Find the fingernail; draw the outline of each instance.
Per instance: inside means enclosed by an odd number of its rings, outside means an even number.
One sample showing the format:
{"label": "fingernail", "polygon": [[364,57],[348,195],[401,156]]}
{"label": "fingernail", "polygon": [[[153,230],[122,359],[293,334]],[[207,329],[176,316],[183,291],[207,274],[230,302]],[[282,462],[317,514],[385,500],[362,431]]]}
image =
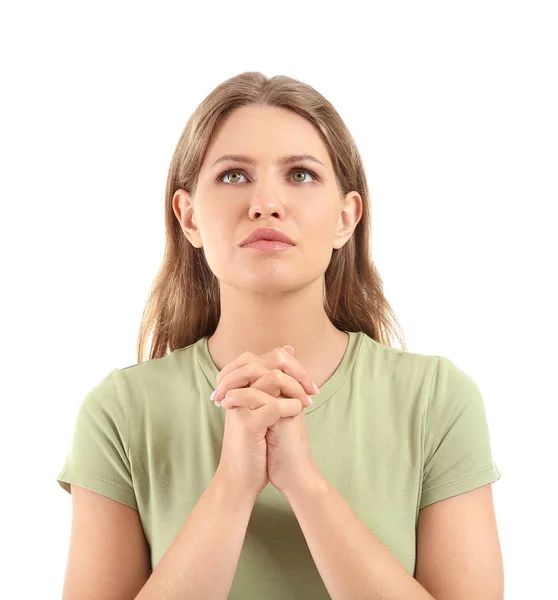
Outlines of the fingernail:
{"label": "fingernail", "polygon": [[213,401],[217,391],[217,387],[211,394],[209,399]]}
{"label": "fingernail", "polygon": [[313,387],[315,392],[318,393],[319,393],[320,390],[319,389],[317,385],[313,382]]}
{"label": "fingernail", "polygon": [[307,395],[307,398],[310,404],[314,403],[313,402],[311,398]]}

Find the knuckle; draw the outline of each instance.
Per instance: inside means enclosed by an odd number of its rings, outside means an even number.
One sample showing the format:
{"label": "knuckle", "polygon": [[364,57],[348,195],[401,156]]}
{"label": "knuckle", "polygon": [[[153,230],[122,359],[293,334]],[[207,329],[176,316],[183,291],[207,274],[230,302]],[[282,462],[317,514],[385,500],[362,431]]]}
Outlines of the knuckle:
{"label": "knuckle", "polygon": [[285,363],[289,355],[287,351],[283,348],[282,347],[278,347],[273,350],[272,353],[274,356],[274,360],[278,362],[279,362],[280,365],[286,364]]}
{"label": "knuckle", "polygon": [[278,380],[283,379],[283,376],[284,374],[282,370],[278,368],[275,368],[271,370],[270,373],[273,379],[277,381]]}
{"label": "knuckle", "polygon": [[259,377],[263,376],[264,374],[268,373],[268,369],[266,368],[258,362],[254,362],[253,365],[254,365],[253,369],[255,374]]}

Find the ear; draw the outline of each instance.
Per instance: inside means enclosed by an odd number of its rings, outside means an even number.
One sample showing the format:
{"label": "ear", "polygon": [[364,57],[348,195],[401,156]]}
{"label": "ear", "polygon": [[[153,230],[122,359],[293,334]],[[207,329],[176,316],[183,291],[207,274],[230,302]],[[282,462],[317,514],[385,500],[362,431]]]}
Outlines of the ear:
{"label": "ear", "polygon": [[202,244],[199,229],[196,222],[197,215],[194,214],[194,208],[191,195],[183,189],[179,189],[175,193],[172,200],[172,208],[184,234],[190,242],[196,248],[202,248]]}

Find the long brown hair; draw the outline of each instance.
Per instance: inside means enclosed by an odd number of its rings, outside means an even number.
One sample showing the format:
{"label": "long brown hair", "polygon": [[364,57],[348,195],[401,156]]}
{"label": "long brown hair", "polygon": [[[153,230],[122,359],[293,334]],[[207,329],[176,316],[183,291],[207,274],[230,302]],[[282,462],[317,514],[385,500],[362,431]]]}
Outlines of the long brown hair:
{"label": "long brown hair", "polygon": [[188,121],[180,137],[171,161],[166,185],[165,200],[166,245],[162,264],[153,282],[144,310],[138,338],[137,351],[138,362],[144,361],[144,348],[152,335],[149,359],[161,358],[176,349],[188,346],[205,336],[211,336],[217,328],[220,315],[220,293],[218,280],[207,264],[203,248],[195,248],[184,235],[172,207],[173,197],[177,189],[183,189],[195,195],[198,173],[214,131],[226,114],[240,106],[269,106],[289,109],[308,119],[320,133],[333,165],[339,191],[342,198],[350,191],[358,191],[364,204],[362,215],[350,239],[339,249],[333,249],[331,260],[325,273],[324,308],[333,325],[340,330],[364,332],[379,343],[391,346],[391,338],[394,333],[405,351],[406,347],[403,332],[383,292],[382,280],[371,258],[371,226],[368,188],[362,161],[352,136],[338,113],[329,101],[308,84],[286,76],[268,78],[259,72],[245,72],[228,79],[216,87],[199,105]]}

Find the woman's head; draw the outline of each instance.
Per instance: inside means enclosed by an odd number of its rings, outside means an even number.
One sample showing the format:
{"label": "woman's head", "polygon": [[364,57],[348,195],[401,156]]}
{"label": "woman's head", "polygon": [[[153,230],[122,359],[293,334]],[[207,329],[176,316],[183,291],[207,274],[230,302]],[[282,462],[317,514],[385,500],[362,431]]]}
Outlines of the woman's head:
{"label": "woman's head", "polygon": [[[360,194],[351,191],[343,200],[327,148],[315,126],[307,119],[292,110],[266,105],[254,105],[236,108],[227,114],[214,133],[197,176],[194,195],[182,189],[175,191],[173,208],[187,238],[195,248],[203,248],[204,256],[211,270],[221,283],[250,292],[277,294],[302,287],[322,278],[330,262],[333,249],[338,249],[348,241],[361,215]],[[264,253],[241,247],[241,243],[251,232],[260,227],[278,228],[296,243],[286,251]],[[309,156],[283,165],[282,157],[292,158],[296,154]],[[246,152],[253,163],[246,163],[238,156]],[[232,152],[240,158],[221,160]]]}
{"label": "woman's head", "polygon": [[[153,285],[143,317],[138,342],[138,362],[144,361],[144,348],[148,335],[154,334],[149,358],[160,358],[174,349],[184,347],[216,331],[220,312],[220,282],[240,289],[278,293],[304,286],[319,279],[324,281],[324,308],[333,325],[343,331],[363,331],[381,343],[390,345],[389,332],[395,326],[397,337],[405,349],[397,322],[382,292],[382,283],[370,256],[370,216],[368,190],[363,165],[352,136],[334,107],[311,86],[284,76],[268,78],[260,73],[246,73],[229,79],[212,91],[191,116],[178,142],[169,170],[165,197],[166,245],[163,263]],[[295,241],[295,247],[277,252],[264,253],[240,247],[241,240],[258,227],[278,227]],[[218,160],[234,148],[245,149],[240,153],[255,161],[250,164],[234,159]],[[306,159],[284,164],[279,160],[296,153],[314,156],[319,162]]]}

